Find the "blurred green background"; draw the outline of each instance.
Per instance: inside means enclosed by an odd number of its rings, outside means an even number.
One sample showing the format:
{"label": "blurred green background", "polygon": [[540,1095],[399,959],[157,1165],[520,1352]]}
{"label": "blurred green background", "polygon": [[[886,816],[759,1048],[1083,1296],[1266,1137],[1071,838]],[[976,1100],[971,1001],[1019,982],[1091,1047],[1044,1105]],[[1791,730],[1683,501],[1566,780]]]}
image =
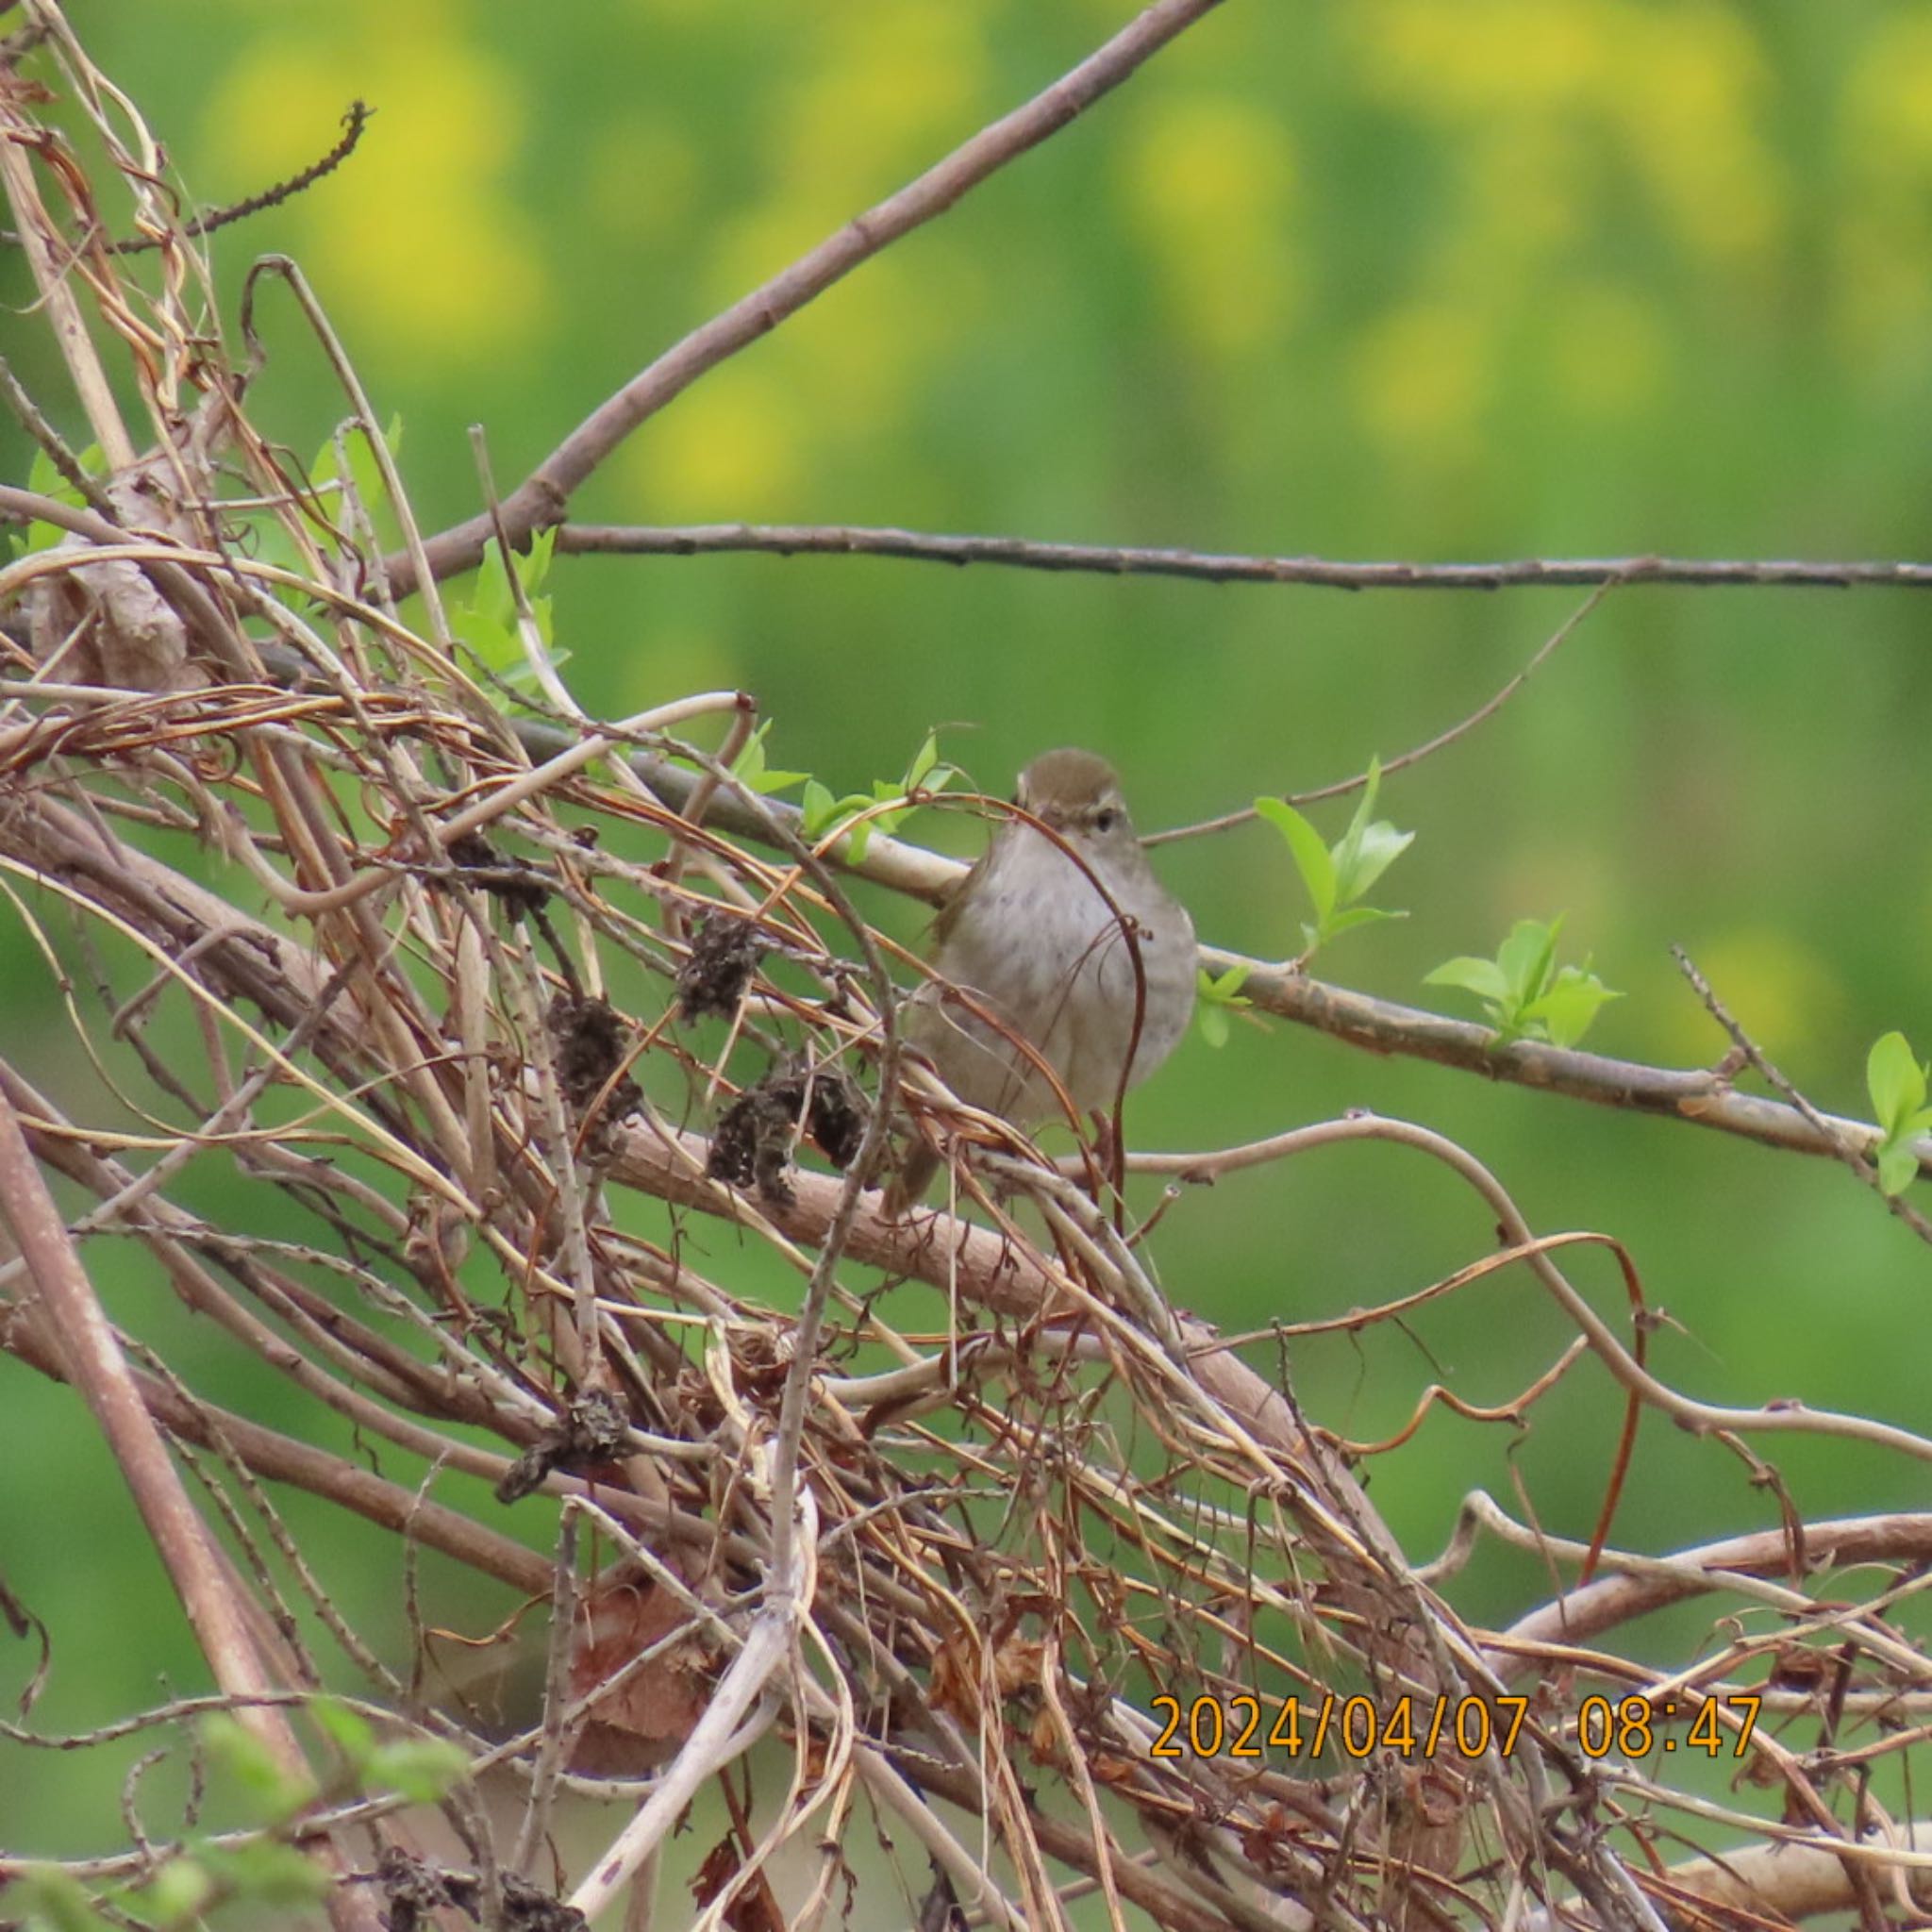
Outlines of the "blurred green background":
{"label": "blurred green background", "polygon": [[[1421,560],[1551,555],[1924,556],[1932,472],[1932,9],[1912,3],[1354,0],[1345,9],[1232,0],[1095,109],[683,396],[627,444],[574,506],[587,521],[880,523],[1079,541]],[[384,415],[402,417],[404,468],[430,528],[478,507],[466,426],[481,421],[506,488],[614,387],[678,336],[1073,63],[1126,16],[1100,0],[741,0],[556,8],[444,0],[261,7],[200,1],[82,19],[95,57],[141,103],[196,201],[229,203],[325,151],[352,97],[377,108],[359,155],[308,196],[213,239],[228,302],[254,254],[286,249],[307,267]],[[1375,895],[1411,916],[1341,940],[1315,970],[1361,990],[1474,1016],[1421,976],[1448,955],[1491,952],[1515,918],[1567,912],[1566,947],[1623,991],[1587,1043],[1646,1062],[1708,1063],[1725,1045],[1666,955],[1680,941],[1769,1051],[1821,1106],[1862,1115],[1865,1050],[1892,1026],[1930,1052],[1932,606],[1920,593],[1635,590],[1616,593],[1515,702],[1474,737],[1385,787],[1381,812],[1420,835]],[[775,721],[770,757],[845,791],[899,772],[927,729],[990,791],[1045,746],[1083,742],[1118,762],[1144,830],[1342,777],[1440,731],[1516,671],[1580,596],[1221,588],[850,559],[564,560],[553,573],[559,641],[586,708],[614,716],[703,687],[743,685]],[[1137,1142],[1208,1147],[1368,1106],[1454,1135],[1501,1175],[1538,1229],[1596,1228],[1621,1239],[1671,1317],[1652,1358],[1685,1391],[1740,1405],[1785,1396],[1928,1427],[1929,1257],[1840,1167],[1343,1047],[1281,1024],[1216,1052],[1193,1039],[1129,1108]],[[1173,1298],[1228,1326],[1335,1312],[1416,1290],[1490,1248],[1489,1217],[1447,1172],[1392,1148],[1357,1147],[1237,1177],[1170,1212],[1156,1255]],[[5,1574],[61,1643],[42,1723],[93,1723],[152,1697],[156,1629],[179,1620],[92,1430],[67,1396],[0,1362],[13,1473],[0,1487]],[[1607,1375],[1586,1364],[1521,1433],[1438,1416],[1375,1472],[1374,1497],[1418,1559],[1441,1547],[1463,1490],[1480,1482],[1561,1535],[1589,1535],[1621,1416]],[[1296,1351],[1297,1391],[1318,1420],[1358,1438],[1398,1427],[1431,1379],[1499,1404],[1555,1357],[1567,1329],[1526,1275],[1510,1274],[1390,1332]],[[1777,1522],[1738,1458],[1648,1419],[1616,1540],[1652,1552]],[[1275,958],[1296,951],[1305,907],[1278,838],[1257,826],[1160,855],[1206,939]],[[7,1840],[57,1852],[113,1841],[113,1774],[0,1745]],[[1932,1473],[1874,1452],[1763,1439],[1807,1516],[1928,1505]],[[306,454],[343,411],[290,304],[271,293],[260,420]],[[8,937],[9,1016],[60,1079],[55,989],[24,941]],[[1504,1621],[1548,1590],[1536,1564],[1485,1556],[1449,1592],[1473,1619]],[[8,355],[75,431],[9,256]],[[278,1399],[212,1341],[185,1369],[218,1399]],[[395,1550],[376,1543],[358,1614],[398,1619]],[[1607,1257],[1579,1252],[1573,1273],[1614,1314],[1622,1293]],[[50,1538],[34,1471],[59,1472],[71,1506]],[[971,851],[974,823],[931,814],[926,835]],[[921,922],[874,893],[865,903],[908,939]],[[168,1666],[181,1688],[202,1681],[184,1636]]]}

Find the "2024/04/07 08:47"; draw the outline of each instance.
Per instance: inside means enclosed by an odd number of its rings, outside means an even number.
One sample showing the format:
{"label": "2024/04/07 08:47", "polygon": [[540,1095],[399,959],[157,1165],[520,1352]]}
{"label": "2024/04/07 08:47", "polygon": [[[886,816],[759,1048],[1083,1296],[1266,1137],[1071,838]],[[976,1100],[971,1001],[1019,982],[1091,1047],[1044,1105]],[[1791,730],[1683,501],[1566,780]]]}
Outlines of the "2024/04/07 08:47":
{"label": "2024/04/07 08:47", "polygon": [[[1510,1756],[1532,1702],[1524,1696],[1397,1698],[1385,1714],[1364,1694],[1340,1698],[1329,1691],[1311,1708],[1291,1698],[1283,1702],[1263,1733],[1266,1706],[1254,1695],[1198,1696],[1186,1706],[1170,1694],[1156,1695],[1150,1705],[1166,1724],[1149,1750],[1154,1758],[1226,1757],[1257,1760],[1271,1751],[1318,1757],[1332,1740],[1347,1757],[1365,1758],[1379,1748],[1406,1757],[1452,1751],[1465,1758],[1482,1757],[1492,1747]],[[1688,1694],[1697,1707],[1683,1740],[1659,1736],[1659,1724],[1679,1715],[1674,1698],[1658,1705],[1635,1694],[1615,1703],[1598,1694],[1581,1700],[1573,1727],[1574,1741],[1587,1758],[1641,1758],[1657,1752],[1702,1751],[1714,1759],[1722,1750],[1726,1724],[1737,1732],[1733,1757],[1746,1756],[1762,1699],[1748,1693],[1698,1698]]]}

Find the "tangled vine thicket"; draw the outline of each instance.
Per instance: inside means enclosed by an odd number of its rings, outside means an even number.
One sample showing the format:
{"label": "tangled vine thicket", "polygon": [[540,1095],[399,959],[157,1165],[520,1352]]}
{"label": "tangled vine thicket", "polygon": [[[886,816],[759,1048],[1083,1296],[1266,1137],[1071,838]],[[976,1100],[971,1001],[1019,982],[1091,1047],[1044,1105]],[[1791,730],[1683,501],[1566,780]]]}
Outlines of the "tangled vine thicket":
{"label": "tangled vine thicket", "polygon": [[[1453,1548],[1426,1564],[1399,1546],[1358,1478],[1415,1442],[1349,1443],[1297,1406],[1274,1335],[1244,1355],[1177,1307],[1212,1297],[1153,1276],[1147,1245],[1091,1164],[1066,1174],[996,1123],[963,1113],[899,1054],[892,986],[910,973],[847,896],[850,874],[937,898],[949,865],[890,839],[817,838],[739,775],[755,716],[741,692],[673,695],[618,726],[586,721],[557,674],[515,565],[493,565],[526,674],[512,691],[452,625],[436,586],[455,559],[425,544],[363,392],[292,264],[260,263],[242,292],[243,360],[223,344],[215,292],[155,140],[49,0],[35,0],[0,84],[0,173],[98,458],[83,464],[10,376],[8,393],[60,482],[0,491],[23,544],[0,576],[9,661],[0,706],[0,883],[107,1091],[42,1092],[0,1057],[0,1208],[13,1238],[0,1328],[12,1366],[71,1383],[124,1471],[207,1659],[214,1694],[145,1711],[85,1741],[171,1732],[221,1707],[314,1796],[256,1830],[320,1862],[336,1924],[568,1925],[639,1885],[687,1813],[701,1820],[692,1924],[1059,1926],[1076,1915],[1178,1928],[1735,1924],[1854,1909],[1868,1927],[1926,1919],[1932,1834],[1909,1810],[1932,1703],[1923,1611],[1932,1528],[1923,1514],[1807,1524],[1657,1558],[1620,1552],[1608,1497],[1597,1548],[1559,1544],[1475,1493]],[[1481,1197],[1504,1241],[1435,1294],[1507,1267],[1529,1273],[1575,1326],[1574,1342],[1505,1414],[1523,1416],[1586,1355],[1610,1367],[1629,1409],[1690,1427],[1776,1489],[1750,1441],[1783,1430],[1832,1432],[1924,1470],[1932,1443],[1861,1417],[1707,1408],[1651,1377],[1637,1279],[1621,1332],[1574,1291],[1558,1262],[1583,1237],[1537,1240],[1493,1178],[1450,1142],[1396,1122],[1356,1119],[1168,1167],[1177,1185],[1328,1139],[1380,1137],[1445,1162]],[[254,310],[276,296],[301,305],[349,397],[334,461],[307,474],[257,429]],[[133,1246],[183,1306],[288,1388],[276,1428],[212,1402],[170,1357],[171,1321],[110,1324],[83,1263]],[[358,1630],[275,1497],[297,1490],[370,1526],[409,1615],[406,1656]],[[446,1740],[464,1766],[435,1809],[341,1774],[342,1710],[384,1736]],[[1485,1535],[1537,1552],[1561,1584],[1507,1629],[1473,1628],[1454,1602],[1461,1558]],[[884,1219],[874,1185],[908,1131],[961,1150],[953,1213]],[[1618,1642],[1642,1614],[1699,1603],[1705,1638],[1666,1672]],[[536,1662],[526,1696],[472,1694],[456,1653],[490,1643]],[[168,1864],[167,1834],[68,1869],[97,1892]],[[610,1836],[579,1869],[556,1849],[559,1805],[593,1799]],[[8,1752],[42,1746],[31,1667]],[[1203,8],[1154,8],[1138,59]],[[1399,1302],[1307,1329],[1400,1319]],[[32,1607],[4,1600],[25,1657]]]}

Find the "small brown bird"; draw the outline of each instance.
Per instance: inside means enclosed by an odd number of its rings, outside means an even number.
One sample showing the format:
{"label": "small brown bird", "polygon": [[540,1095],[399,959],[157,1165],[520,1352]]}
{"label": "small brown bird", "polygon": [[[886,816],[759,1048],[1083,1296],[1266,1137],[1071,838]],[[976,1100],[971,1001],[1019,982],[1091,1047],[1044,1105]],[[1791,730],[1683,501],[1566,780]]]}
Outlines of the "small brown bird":
{"label": "small brown bird", "polygon": [[[1140,1028],[1126,1084],[1138,1083],[1163,1062],[1186,1030],[1196,994],[1195,940],[1191,917],[1155,875],[1135,833],[1111,767],[1085,750],[1062,749],[1041,755],[1020,775],[1015,804],[1058,837],[1056,841],[1019,816],[1001,822],[986,852],[944,905],[935,924],[934,980],[908,1005],[907,1038],[929,1057],[946,1084],[963,1102],[1027,1126],[1062,1110],[1052,1084],[1008,1036],[1024,1038],[1052,1068],[1073,1107],[1085,1111],[1109,1107],[1120,1090],[1139,1008]],[[896,1217],[923,1198],[938,1167],[938,1156],[916,1142],[887,1194],[886,1211]],[[949,987],[961,990],[1001,1022],[1004,1032],[974,1015]]]}

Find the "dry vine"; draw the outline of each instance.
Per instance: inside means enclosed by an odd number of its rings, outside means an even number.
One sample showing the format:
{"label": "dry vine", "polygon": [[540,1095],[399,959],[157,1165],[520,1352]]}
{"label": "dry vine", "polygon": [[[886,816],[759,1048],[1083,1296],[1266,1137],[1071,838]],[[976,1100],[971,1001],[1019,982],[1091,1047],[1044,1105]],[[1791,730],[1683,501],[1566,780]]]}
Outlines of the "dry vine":
{"label": "dry vine", "polygon": [[[1155,1281],[1146,1247],[1021,1140],[899,1074],[889,949],[846,895],[843,866],[731,774],[752,705],[738,691],[674,696],[615,727],[576,718],[524,613],[550,724],[519,731],[449,632],[434,580],[480,553],[492,519],[424,544],[386,454],[383,501],[310,486],[252,427],[245,372],[218,347],[212,291],[141,119],[42,0],[36,58],[92,120],[115,178],[92,181],[19,84],[1,97],[0,172],[108,475],[75,503],[8,488],[0,509],[53,526],[0,576],[0,606],[25,619],[0,702],[0,882],[124,1108],[84,1120],[0,1062],[0,1207],[19,1253],[0,1275],[0,1340],[17,1363],[71,1383],[97,1415],[202,1644],[216,1694],[153,1709],[89,1743],[233,1708],[315,1797],[276,1830],[326,1860],[335,1923],[566,1924],[640,1886],[695,1799],[705,1828],[694,1924],[818,1924],[876,1882],[921,1925],[1059,1926],[1092,1893],[1108,1920],[1181,1928],[1736,1924],[1850,1907],[1870,1926],[1924,1919],[1932,1857],[1904,1769],[1932,1719],[1923,1611],[1932,1514],[1809,1524],[1659,1558],[1619,1550],[1609,1511],[1589,1549],[1544,1538],[1478,1493],[1450,1551],[1424,1566],[1390,1534],[1356,1473],[1413,1441],[1343,1441]],[[1538,1239],[1492,1175],[1424,1129],[1355,1119],[1244,1148],[1128,1163],[1187,1183],[1364,1137],[1450,1164],[1503,1235],[1438,1295],[1507,1267],[1556,1302],[1575,1340],[1506,1410],[1431,1387],[1417,1401],[1520,1423],[1586,1354],[1609,1369],[1629,1407],[1697,1432],[1779,1494],[1759,1445],[1804,1430],[1932,1467],[1932,1441],[1861,1417],[1708,1407],[1656,1379],[1636,1275],[1623,1324],[1595,1312],[1559,1266],[1575,1236]],[[671,353],[502,507],[509,537],[554,517],[607,435],[1094,99],[1205,8],[1170,3],[766,294]],[[286,1429],[215,1406],[169,1366],[166,1341],[110,1324],[80,1259],[132,1242],[187,1307],[287,1384]],[[411,1656],[384,1658],[336,1609],[264,1484],[304,1491],[382,1533],[417,1621]],[[303,1710],[351,1672],[377,1732],[454,1739],[467,1767],[437,1818],[341,1781]],[[471,1576],[466,1640],[549,1624],[527,1723],[490,1724],[462,1696],[414,1583],[425,1551]],[[904,1105],[977,1153],[955,1175],[990,1222],[882,1220],[873,1190]],[[1454,1607],[1457,1567],[1478,1534],[1519,1542],[1584,1577],[1500,1631],[1472,1627]],[[1687,1597],[1707,1602],[1707,1641],[1673,1671],[1610,1647],[1639,1613]],[[1769,1139],[1790,1109],[1731,1094],[1718,1075],[1657,1075],[1696,1084],[1651,1104]],[[548,1847],[566,1791],[624,1805],[596,1857],[565,1873]],[[1645,1105],[1631,1070],[1520,1049],[1518,1076]],[[904,890],[942,891],[945,863],[876,840],[862,870]],[[1682,1778],[1642,1738],[1706,1734],[1737,1780]],[[1410,1049],[1500,1065],[1482,1032],[1420,1017]],[[143,1842],[71,1870],[94,1885],[159,1869],[168,1848]],[[1259,973],[1247,991],[1281,1008],[1355,997]],[[148,418],[130,432],[93,344],[110,341]],[[1361,1001],[1334,1030],[1385,1048],[1396,1022]],[[128,196],[153,274],[107,243]],[[355,1457],[310,1441],[325,1409],[353,1426]],[[1401,1319],[1411,1297],[1345,1316],[1353,1330]],[[343,362],[355,435],[382,437]],[[406,541],[387,568],[372,532],[390,514]],[[393,601],[405,578],[430,592],[415,625]],[[8,1749],[58,1742],[15,1724]]]}

